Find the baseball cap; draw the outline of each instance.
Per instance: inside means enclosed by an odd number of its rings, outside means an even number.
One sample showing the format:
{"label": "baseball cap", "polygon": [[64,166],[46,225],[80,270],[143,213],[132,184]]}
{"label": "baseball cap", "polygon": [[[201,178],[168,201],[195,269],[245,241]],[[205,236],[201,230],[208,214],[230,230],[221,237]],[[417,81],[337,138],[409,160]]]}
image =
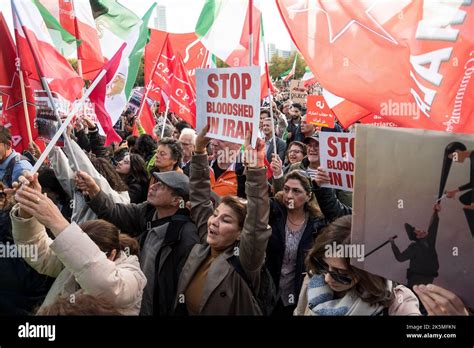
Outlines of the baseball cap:
{"label": "baseball cap", "polygon": [[304,144],[308,144],[309,143],[311,139],[312,139],[316,140],[319,144],[319,133],[314,133],[314,134],[310,136],[305,138],[303,141]]}
{"label": "baseball cap", "polygon": [[173,171],[169,171],[167,172],[154,172],[153,175],[156,179],[172,189],[176,195],[181,196],[187,201],[189,198],[189,178],[184,174],[179,172]]}

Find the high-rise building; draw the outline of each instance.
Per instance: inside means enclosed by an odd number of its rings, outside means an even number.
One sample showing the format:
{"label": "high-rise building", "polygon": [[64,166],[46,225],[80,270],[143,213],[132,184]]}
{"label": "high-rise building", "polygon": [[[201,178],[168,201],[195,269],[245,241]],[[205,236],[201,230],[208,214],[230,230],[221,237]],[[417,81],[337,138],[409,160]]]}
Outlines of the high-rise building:
{"label": "high-rise building", "polygon": [[268,46],[268,60],[271,61],[273,56],[275,55],[277,51],[276,49],[276,45],[272,43],[269,43]]}
{"label": "high-rise building", "polygon": [[162,6],[157,6],[156,9],[157,15],[155,19],[155,28],[160,30],[165,31],[167,30],[166,11],[166,7]]}

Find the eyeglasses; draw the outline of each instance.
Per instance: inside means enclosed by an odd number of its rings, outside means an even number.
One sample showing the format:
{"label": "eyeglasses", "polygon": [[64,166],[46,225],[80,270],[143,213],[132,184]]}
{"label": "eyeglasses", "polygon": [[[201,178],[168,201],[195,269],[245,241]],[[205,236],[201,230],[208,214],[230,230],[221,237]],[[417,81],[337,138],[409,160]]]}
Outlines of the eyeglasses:
{"label": "eyeglasses", "polygon": [[332,271],[330,271],[329,267],[325,262],[320,259],[313,257],[313,260],[317,269],[319,273],[324,274],[329,274],[335,281],[340,283],[344,285],[348,285],[352,283],[353,278],[347,275],[342,274],[338,272]]}
{"label": "eyeglasses", "polygon": [[290,154],[296,154],[303,153],[303,151],[299,150],[291,150],[287,152]]}

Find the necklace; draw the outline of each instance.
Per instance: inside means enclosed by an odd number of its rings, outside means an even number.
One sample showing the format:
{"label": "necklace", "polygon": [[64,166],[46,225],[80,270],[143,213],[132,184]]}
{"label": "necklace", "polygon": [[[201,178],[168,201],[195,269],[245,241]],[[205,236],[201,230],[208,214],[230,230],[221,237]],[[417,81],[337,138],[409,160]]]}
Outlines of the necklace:
{"label": "necklace", "polygon": [[306,218],[306,213],[305,215],[302,222],[300,223],[294,223],[290,218],[288,214],[287,217],[287,218],[290,223],[295,226],[299,226],[303,224],[305,222]]}

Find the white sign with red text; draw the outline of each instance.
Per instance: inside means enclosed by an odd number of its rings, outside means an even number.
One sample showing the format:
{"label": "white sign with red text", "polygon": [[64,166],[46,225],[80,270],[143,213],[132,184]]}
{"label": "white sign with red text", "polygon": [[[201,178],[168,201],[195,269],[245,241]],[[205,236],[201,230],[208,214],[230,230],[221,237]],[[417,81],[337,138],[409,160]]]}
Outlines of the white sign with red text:
{"label": "white sign with red text", "polygon": [[213,138],[240,144],[244,143],[247,132],[252,132],[252,146],[255,146],[257,141],[260,112],[260,67],[253,67],[224,68],[214,69],[196,69],[197,101],[197,130],[202,129],[208,122],[211,128],[206,136]]}
{"label": "white sign with red text", "polygon": [[330,177],[331,183],[320,185],[323,187],[327,187],[339,189],[347,191],[353,191],[354,182],[355,154],[355,133],[324,132],[319,132],[320,150],[320,159],[321,167],[327,171]]}

